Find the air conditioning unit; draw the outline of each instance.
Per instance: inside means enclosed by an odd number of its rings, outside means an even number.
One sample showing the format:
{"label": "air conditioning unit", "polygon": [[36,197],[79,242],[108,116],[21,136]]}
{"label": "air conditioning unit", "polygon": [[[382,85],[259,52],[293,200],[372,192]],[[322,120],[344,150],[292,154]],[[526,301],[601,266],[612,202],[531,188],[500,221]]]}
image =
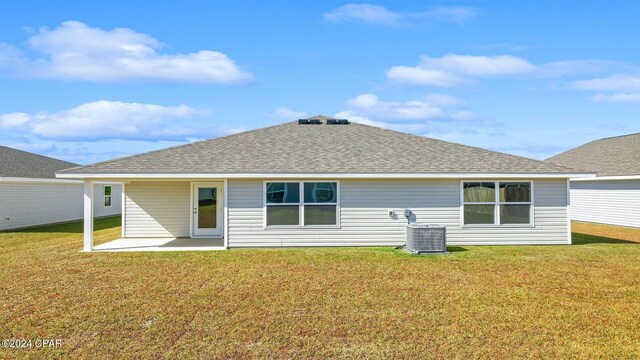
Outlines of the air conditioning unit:
{"label": "air conditioning unit", "polygon": [[422,254],[443,253],[447,253],[446,242],[446,228],[443,226],[434,224],[416,223],[411,223],[406,226],[406,251],[413,254]]}

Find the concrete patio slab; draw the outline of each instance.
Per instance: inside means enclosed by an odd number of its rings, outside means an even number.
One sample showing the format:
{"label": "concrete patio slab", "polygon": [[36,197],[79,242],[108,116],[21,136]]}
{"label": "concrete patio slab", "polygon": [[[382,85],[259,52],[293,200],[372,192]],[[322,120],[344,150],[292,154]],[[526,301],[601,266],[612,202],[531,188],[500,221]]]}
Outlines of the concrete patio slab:
{"label": "concrete patio slab", "polygon": [[205,238],[201,239],[193,238],[122,238],[94,246],[93,252],[129,252],[152,251],[201,251],[224,250],[224,239],[220,238]]}

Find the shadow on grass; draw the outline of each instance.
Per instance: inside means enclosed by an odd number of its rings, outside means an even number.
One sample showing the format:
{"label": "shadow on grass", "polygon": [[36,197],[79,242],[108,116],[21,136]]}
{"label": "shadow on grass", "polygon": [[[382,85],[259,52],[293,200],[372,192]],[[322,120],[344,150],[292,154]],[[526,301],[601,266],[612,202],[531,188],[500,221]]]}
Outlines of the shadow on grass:
{"label": "shadow on grass", "polygon": [[[67,223],[43,226],[24,229],[14,231],[21,233],[83,233],[83,221],[80,220]],[[121,224],[121,218],[119,215],[111,217],[96,219],[94,222],[94,231],[104,230],[120,226]]]}
{"label": "shadow on grass", "polygon": [[585,234],[577,233],[572,233],[572,244],[575,245],[601,244],[631,244],[640,245],[640,243],[635,242],[621,239],[610,238],[606,237]]}
{"label": "shadow on grass", "polygon": [[467,248],[458,246],[447,246],[447,252],[445,253],[423,253],[419,255],[411,253],[402,248],[397,247],[393,249],[396,253],[401,255],[425,257],[443,255],[454,253],[462,252],[466,252],[469,251]]}
{"label": "shadow on grass", "polygon": [[447,251],[452,253],[457,252],[465,252],[469,250],[463,247],[457,246],[447,246]]}

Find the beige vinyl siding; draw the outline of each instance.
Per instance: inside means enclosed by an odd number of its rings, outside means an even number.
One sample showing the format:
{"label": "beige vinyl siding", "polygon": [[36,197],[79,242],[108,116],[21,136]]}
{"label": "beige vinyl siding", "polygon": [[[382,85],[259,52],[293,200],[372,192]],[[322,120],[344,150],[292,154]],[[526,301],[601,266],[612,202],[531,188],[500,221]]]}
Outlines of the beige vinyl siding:
{"label": "beige vinyl siding", "polygon": [[125,187],[125,237],[190,237],[190,182],[135,182],[127,183]]}
{"label": "beige vinyl siding", "polygon": [[571,216],[572,220],[635,227],[640,227],[640,180],[610,180],[605,181],[575,181],[571,183]]}
{"label": "beige vinyl siding", "polygon": [[[535,226],[519,227],[494,226],[481,228],[475,227],[460,227],[460,180],[446,180],[341,180],[340,185],[340,228],[310,228],[264,229],[263,212],[263,180],[228,180],[229,232],[229,247],[275,246],[367,246],[400,245],[404,243],[404,229],[406,222],[401,210],[408,207],[415,215],[415,221],[441,224],[447,226],[449,244],[567,244],[566,180],[534,180]],[[395,210],[398,216],[388,217],[388,210]]]}
{"label": "beige vinyl siding", "polygon": [[[0,184],[0,230],[7,230],[83,219],[83,184],[11,182],[3,180]],[[101,206],[104,202],[96,203],[94,209],[96,217],[115,215],[122,213],[120,185],[113,187],[114,206],[106,209]],[[103,193],[102,185],[95,185],[94,192],[96,197]]]}

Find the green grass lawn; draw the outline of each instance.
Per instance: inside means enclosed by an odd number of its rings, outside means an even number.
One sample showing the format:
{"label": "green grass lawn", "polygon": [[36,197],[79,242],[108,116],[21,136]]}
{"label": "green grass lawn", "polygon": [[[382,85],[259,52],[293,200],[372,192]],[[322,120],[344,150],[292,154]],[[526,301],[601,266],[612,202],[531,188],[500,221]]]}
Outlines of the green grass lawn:
{"label": "green grass lawn", "polygon": [[[450,256],[413,257],[391,248],[252,249],[215,252],[135,253],[82,253],[82,223],[76,223],[0,234],[0,338],[62,338],[62,348],[21,350],[0,348],[0,357],[131,358],[219,357],[230,358],[265,357],[356,357],[563,358],[640,358],[640,231],[578,224],[575,229],[596,235],[574,234],[574,246],[484,246],[452,247]],[[96,221],[96,244],[115,238],[121,234],[117,218]]]}

